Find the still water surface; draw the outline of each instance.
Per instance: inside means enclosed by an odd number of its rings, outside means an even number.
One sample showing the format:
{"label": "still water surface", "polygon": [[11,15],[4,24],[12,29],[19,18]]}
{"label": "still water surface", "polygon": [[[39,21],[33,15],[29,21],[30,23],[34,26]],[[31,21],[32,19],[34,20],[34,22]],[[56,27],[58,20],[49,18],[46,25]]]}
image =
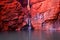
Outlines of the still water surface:
{"label": "still water surface", "polygon": [[60,40],[60,31],[21,31],[19,32],[0,32],[0,40]]}

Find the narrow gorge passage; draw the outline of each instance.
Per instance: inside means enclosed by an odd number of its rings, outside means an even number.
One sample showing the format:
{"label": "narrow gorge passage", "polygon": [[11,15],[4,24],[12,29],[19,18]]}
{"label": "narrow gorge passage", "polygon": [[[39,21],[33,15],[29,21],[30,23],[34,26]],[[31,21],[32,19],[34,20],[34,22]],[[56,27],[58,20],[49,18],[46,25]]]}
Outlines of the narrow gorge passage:
{"label": "narrow gorge passage", "polygon": [[[59,9],[60,5],[59,6],[60,1],[59,0],[55,1],[57,0],[0,0],[0,31],[14,31],[27,30],[31,28],[31,29],[38,30],[49,30],[53,29],[60,30],[60,7]],[[29,28],[29,26],[30,26],[30,27]]]}

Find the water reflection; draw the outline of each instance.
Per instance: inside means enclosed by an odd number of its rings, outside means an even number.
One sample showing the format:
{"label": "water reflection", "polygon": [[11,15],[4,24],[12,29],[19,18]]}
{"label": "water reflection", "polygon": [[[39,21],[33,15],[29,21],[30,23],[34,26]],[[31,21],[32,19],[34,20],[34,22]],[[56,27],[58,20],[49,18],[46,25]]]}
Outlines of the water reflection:
{"label": "water reflection", "polygon": [[0,32],[0,40],[60,40],[60,31],[21,31],[19,32]]}

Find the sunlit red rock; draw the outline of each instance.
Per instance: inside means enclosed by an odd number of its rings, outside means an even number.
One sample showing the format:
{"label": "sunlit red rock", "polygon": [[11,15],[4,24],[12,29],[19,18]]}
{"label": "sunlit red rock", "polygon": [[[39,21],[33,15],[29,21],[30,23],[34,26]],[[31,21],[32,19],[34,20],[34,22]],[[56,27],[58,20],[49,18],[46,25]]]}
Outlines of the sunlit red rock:
{"label": "sunlit red rock", "polygon": [[[50,29],[50,27],[49,26],[50,24],[53,24],[53,23],[50,23],[52,21],[53,22],[54,21],[54,19],[57,19],[57,15],[59,11],[59,0],[45,0],[46,1],[40,2],[33,4],[32,8],[31,9],[32,18],[34,18],[38,13],[43,14],[43,16],[44,17],[42,23],[46,21],[48,21],[48,23],[46,24],[47,26],[45,27],[46,29]],[[40,23],[42,19],[39,20],[38,18],[37,20],[32,22],[33,25],[35,25],[35,27],[33,27],[39,29],[39,27],[38,27],[38,23]],[[36,2],[37,0],[35,0]],[[36,24],[35,22],[37,22]],[[31,19],[34,20],[34,19]],[[51,20],[51,21],[48,20]],[[32,1],[33,2],[33,1]],[[40,24],[39,24],[40,25]],[[41,24],[42,25],[42,24]],[[42,27],[42,26],[41,26]]]}

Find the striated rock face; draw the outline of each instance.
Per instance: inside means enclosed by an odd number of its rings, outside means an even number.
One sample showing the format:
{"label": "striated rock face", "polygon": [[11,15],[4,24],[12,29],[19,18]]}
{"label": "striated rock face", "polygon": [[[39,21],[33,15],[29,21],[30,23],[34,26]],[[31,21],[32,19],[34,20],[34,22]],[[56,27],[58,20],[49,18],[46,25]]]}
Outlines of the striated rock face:
{"label": "striated rock face", "polygon": [[[0,24],[0,31],[3,30],[1,31],[6,30],[20,30],[20,28],[24,26],[26,23],[24,20],[24,15],[26,15],[26,13],[28,11],[26,9],[26,8],[22,8],[22,6],[20,2],[15,0],[11,1],[13,0],[7,1],[9,0],[2,0],[4,1],[1,0],[0,3],[0,15],[1,13],[0,17],[1,15]],[[24,23],[24,24],[23,25],[23,23]],[[24,11],[25,10],[26,11],[25,11]]]}
{"label": "striated rock face", "polygon": [[[60,1],[59,0],[45,0],[41,2],[37,2],[38,0],[35,0],[34,2],[31,0],[32,3],[36,3],[32,5],[32,7],[31,6],[32,24],[33,24],[33,26],[35,29],[42,29],[42,28],[49,29],[52,27],[53,28],[54,22],[56,22],[56,20],[58,20],[59,18],[58,18],[58,14],[60,14],[60,13],[58,13],[59,11],[60,10],[59,7],[60,7],[59,3]],[[57,23],[56,25],[58,25]],[[60,23],[59,23],[60,24]],[[57,26],[56,27],[57,27]]]}
{"label": "striated rock face", "polygon": [[[19,30],[27,25],[28,21],[28,14],[30,11],[31,17],[31,21],[32,25],[35,30],[40,30],[41,29],[48,30],[54,28],[55,28],[59,29],[60,27],[59,23],[60,25],[60,10],[59,12],[60,8],[58,7],[60,7],[59,3],[60,1],[58,0],[30,0],[30,6],[31,8],[28,12],[27,5],[27,0],[0,0],[0,31],[2,31],[6,30],[4,31],[9,30]],[[57,27],[57,25],[58,25],[58,26]]]}

